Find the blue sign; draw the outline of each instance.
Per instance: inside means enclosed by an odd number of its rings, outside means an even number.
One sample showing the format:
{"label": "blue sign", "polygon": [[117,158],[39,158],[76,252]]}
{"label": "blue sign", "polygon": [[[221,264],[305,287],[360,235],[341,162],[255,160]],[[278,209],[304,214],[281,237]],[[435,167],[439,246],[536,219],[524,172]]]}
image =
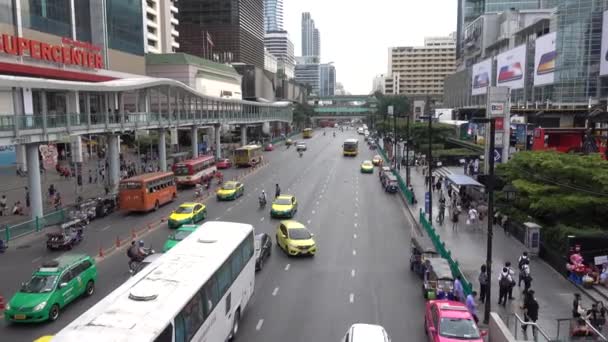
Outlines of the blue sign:
{"label": "blue sign", "polygon": [[430,210],[430,194],[429,192],[425,192],[425,211],[428,213]]}
{"label": "blue sign", "polygon": [[16,162],[16,150],[15,145],[0,145],[0,167],[9,166],[13,166]]}
{"label": "blue sign", "polygon": [[516,145],[520,145],[522,147],[520,148],[525,148],[527,131],[526,133],[526,124],[517,124],[516,127],[516,135],[515,133],[516,139]]}
{"label": "blue sign", "polygon": [[502,148],[496,148],[494,151],[494,159],[495,163],[501,163],[502,161]]}
{"label": "blue sign", "polygon": [[206,153],[207,149],[207,142],[205,141],[202,142],[198,144],[198,149],[199,153],[203,153],[202,154]]}

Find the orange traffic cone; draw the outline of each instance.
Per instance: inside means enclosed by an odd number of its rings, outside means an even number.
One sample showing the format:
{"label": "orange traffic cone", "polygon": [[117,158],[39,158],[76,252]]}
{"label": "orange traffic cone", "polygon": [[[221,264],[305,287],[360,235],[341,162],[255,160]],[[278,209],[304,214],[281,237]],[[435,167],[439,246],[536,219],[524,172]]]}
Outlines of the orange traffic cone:
{"label": "orange traffic cone", "polygon": [[117,248],[120,247],[121,242],[119,236],[116,237],[116,241],[115,243]]}
{"label": "orange traffic cone", "polygon": [[102,247],[100,245],[99,250],[99,257],[104,257],[104,255]]}
{"label": "orange traffic cone", "polygon": [[134,241],[137,237],[137,235],[134,229],[131,229],[131,236]]}

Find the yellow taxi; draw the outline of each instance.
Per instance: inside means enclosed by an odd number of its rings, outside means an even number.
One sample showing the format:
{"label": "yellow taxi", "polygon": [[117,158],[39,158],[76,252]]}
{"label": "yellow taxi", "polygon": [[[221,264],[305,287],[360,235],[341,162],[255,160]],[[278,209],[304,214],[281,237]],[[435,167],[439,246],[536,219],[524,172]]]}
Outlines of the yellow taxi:
{"label": "yellow taxi", "polygon": [[361,165],[361,169],[360,167],[361,173],[373,173],[374,166],[371,160],[365,160]]}
{"label": "yellow taxi", "polygon": [[318,250],[314,238],[314,234],[310,233],[308,229],[301,223],[294,220],[285,220],[280,222],[277,229],[276,238],[277,245],[286,253],[291,256],[302,255],[309,255],[314,256]]}
{"label": "yellow taxi", "polygon": [[286,138],[285,145],[288,146],[289,146],[293,144],[293,143],[292,139],[288,138],[287,140]]}
{"label": "yellow taxi", "polygon": [[207,215],[206,207],[203,203],[190,202],[181,204],[175,211],[173,211],[170,215],[168,219],[168,224],[169,228],[174,229],[178,228],[184,224],[192,224],[201,221],[205,219]]}
{"label": "yellow taxi", "polygon": [[383,163],[382,157],[379,155],[375,155],[372,159],[372,161],[373,165],[377,166],[381,166]]}
{"label": "yellow taxi", "polygon": [[48,336],[43,336],[33,341],[36,342],[51,342],[53,338],[53,336],[51,335],[46,335]]}
{"label": "yellow taxi", "polygon": [[244,193],[244,185],[237,181],[227,181],[217,190],[216,195],[218,200],[234,200],[238,197],[242,196]]}
{"label": "yellow taxi", "polygon": [[297,212],[298,204],[295,196],[291,195],[281,195],[276,197],[273,202],[271,208],[271,217],[285,217],[292,218],[295,214]]}

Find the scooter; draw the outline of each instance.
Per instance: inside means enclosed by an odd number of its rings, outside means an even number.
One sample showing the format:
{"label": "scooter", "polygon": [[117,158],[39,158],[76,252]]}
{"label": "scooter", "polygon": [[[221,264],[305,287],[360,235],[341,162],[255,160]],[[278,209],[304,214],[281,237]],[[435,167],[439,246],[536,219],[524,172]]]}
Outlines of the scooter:
{"label": "scooter", "polygon": [[260,208],[264,208],[265,207],[267,202],[265,197],[264,196],[260,196],[259,199],[259,204]]}
{"label": "scooter", "polygon": [[301,158],[303,156],[303,152],[301,151],[299,151],[299,157]]}
{"label": "scooter", "polygon": [[129,269],[129,273],[132,274],[136,271],[138,267],[145,258],[150,255],[155,254],[155,250],[150,247],[151,248],[144,248],[144,252],[145,252],[144,256],[142,259],[142,261],[130,260],[129,259],[128,265]]}

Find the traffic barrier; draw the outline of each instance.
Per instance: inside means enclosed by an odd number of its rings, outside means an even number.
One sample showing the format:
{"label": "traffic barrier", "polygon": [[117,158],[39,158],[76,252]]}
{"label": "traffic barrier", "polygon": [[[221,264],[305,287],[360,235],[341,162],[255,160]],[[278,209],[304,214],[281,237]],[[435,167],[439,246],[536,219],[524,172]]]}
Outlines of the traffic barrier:
{"label": "traffic barrier", "polygon": [[5,300],[3,296],[0,296],[0,310],[5,310],[6,305]]}

